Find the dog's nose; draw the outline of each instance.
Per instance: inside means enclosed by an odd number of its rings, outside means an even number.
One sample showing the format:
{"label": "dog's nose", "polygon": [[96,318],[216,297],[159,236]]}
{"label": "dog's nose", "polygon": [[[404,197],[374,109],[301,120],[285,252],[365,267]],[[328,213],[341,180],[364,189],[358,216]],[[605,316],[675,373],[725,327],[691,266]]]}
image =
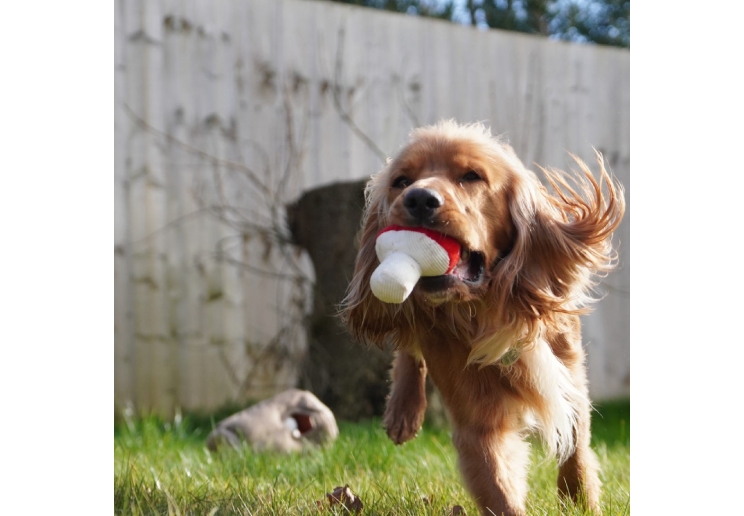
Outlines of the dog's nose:
{"label": "dog's nose", "polygon": [[435,213],[437,209],[443,205],[444,200],[441,194],[434,190],[425,188],[416,188],[408,191],[403,200],[403,204],[407,209],[411,215],[416,221],[421,222],[432,217]]}

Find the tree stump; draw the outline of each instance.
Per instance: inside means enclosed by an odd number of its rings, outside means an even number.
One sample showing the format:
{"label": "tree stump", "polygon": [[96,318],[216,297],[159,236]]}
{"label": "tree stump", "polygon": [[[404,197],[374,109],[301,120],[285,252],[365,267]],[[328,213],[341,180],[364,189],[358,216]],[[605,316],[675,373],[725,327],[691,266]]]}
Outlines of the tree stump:
{"label": "tree stump", "polygon": [[288,224],[295,243],[307,251],[314,265],[316,279],[313,305],[308,326],[308,354],[301,370],[300,387],[312,392],[341,419],[353,420],[382,415],[389,388],[391,352],[355,343],[336,314],[352,276],[358,247],[357,234],[360,228],[364,204],[364,181],[333,184],[308,191],[297,201],[287,207]]}

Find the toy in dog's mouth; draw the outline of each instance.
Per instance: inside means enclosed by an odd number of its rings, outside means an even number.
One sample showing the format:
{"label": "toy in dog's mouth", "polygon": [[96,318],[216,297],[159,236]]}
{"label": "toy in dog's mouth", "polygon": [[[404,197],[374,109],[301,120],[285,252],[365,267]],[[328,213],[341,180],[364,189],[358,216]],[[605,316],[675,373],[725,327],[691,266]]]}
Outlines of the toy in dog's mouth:
{"label": "toy in dog's mouth", "polygon": [[471,250],[453,237],[425,227],[405,227],[393,225],[385,228],[378,233],[375,248],[380,263],[370,277],[370,286],[373,293],[380,300],[387,303],[402,303],[411,293],[417,284],[421,285],[420,289],[429,294],[454,288],[470,290],[480,285],[483,275],[485,262],[483,253]]}

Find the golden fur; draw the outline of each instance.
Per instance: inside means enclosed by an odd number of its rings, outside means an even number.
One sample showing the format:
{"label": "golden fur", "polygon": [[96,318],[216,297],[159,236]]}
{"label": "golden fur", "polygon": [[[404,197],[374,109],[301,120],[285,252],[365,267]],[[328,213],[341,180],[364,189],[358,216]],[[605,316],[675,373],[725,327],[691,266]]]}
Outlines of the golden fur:
{"label": "golden fur", "polygon": [[[425,378],[428,373],[442,395],[453,429],[453,437],[463,478],[483,514],[525,515],[526,477],[530,449],[524,438],[529,431],[537,430],[560,463],[558,491],[598,512],[600,483],[596,458],[590,448],[590,409],[579,316],[586,312],[596,277],[611,270],[615,261],[610,239],[625,210],[622,187],[606,172],[601,154],[597,153],[599,179],[575,156],[580,171],[571,175],[555,170],[542,170],[551,186],[552,193],[519,160],[512,149],[480,124],[460,125],[451,120],[415,130],[407,146],[378,173],[371,177],[366,190],[366,206],[355,272],[340,312],[355,339],[379,346],[391,345],[397,352],[392,374],[393,382],[383,422],[390,437],[398,445],[414,437],[423,422],[426,405]],[[374,249],[377,232],[391,224],[429,227],[458,240],[465,251],[459,273],[420,280],[410,297],[400,305],[382,303],[370,293],[369,278],[379,263]]]}

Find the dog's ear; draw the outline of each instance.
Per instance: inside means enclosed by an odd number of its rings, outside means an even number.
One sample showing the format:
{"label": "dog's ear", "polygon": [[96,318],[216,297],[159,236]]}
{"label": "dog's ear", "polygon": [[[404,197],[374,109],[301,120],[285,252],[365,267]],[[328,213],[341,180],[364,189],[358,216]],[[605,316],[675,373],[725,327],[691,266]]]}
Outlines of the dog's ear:
{"label": "dog's ear", "polygon": [[339,315],[347,325],[352,335],[356,340],[382,347],[397,330],[393,324],[394,306],[382,302],[375,297],[370,288],[370,277],[379,264],[375,248],[377,236],[380,230],[387,226],[387,218],[386,199],[388,166],[370,178],[365,190],[365,207],[360,235],[359,247],[354,272],[345,297],[340,306]]}
{"label": "dog's ear", "polygon": [[511,252],[497,265],[491,294],[498,298],[493,305],[504,307],[503,320],[530,341],[536,334],[539,320],[556,312],[584,314],[597,276],[614,268],[616,256],[611,247],[611,235],[621,221],[625,208],[623,189],[607,172],[601,154],[597,153],[600,175],[598,182],[590,170],[580,159],[572,155],[580,170],[572,175],[556,170],[541,169],[552,189],[552,193],[541,184],[533,173],[523,169],[516,174],[509,191],[509,209],[515,228],[515,236]]}

